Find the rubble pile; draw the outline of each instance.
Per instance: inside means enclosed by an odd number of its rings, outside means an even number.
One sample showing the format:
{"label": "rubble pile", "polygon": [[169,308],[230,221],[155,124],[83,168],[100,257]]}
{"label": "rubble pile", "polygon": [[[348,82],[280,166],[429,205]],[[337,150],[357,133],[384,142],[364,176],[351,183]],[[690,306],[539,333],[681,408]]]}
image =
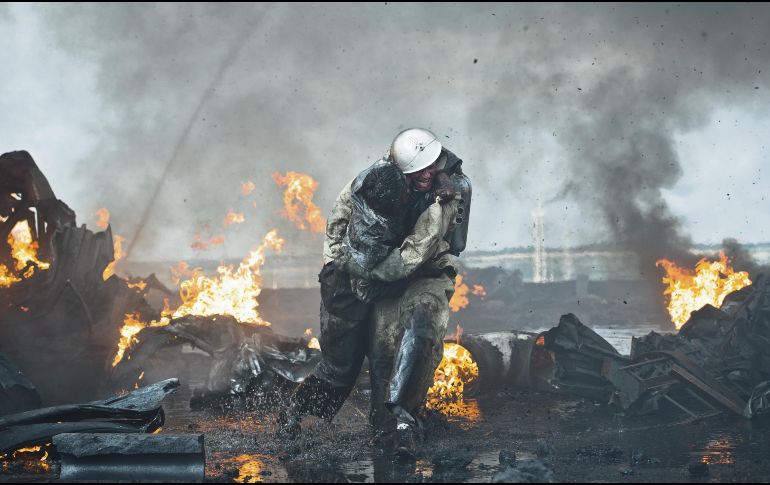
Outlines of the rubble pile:
{"label": "rubble pile", "polygon": [[562,391],[610,403],[631,414],[646,414],[664,409],[676,409],[693,418],[702,418],[726,412],[751,418],[770,412],[770,289],[765,275],[758,275],[755,283],[729,295],[719,309],[708,304],[694,313],[677,334],[661,334],[653,332],[643,337],[633,339],[630,357],[621,355],[608,343],[571,314],[563,316],[558,326],[544,333],[539,344],[551,354],[553,367],[550,382],[553,387]]}

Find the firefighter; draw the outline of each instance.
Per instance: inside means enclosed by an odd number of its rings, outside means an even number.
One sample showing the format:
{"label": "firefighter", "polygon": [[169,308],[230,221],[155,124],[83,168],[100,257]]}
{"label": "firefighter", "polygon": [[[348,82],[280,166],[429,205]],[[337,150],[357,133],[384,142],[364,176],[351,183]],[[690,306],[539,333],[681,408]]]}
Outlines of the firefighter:
{"label": "firefighter", "polygon": [[[344,402],[354,384],[365,356],[369,357],[372,382],[372,425],[385,436],[396,418],[402,443],[411,443],[418,424],[415,417],[441,355],[441,347],[448,317],[448,302],[453,292],[454,262],[448,233],[457,220],[458,202],[451,177],[463,177],[460,169],[461,161],[449,151],[442,148],[435,135],[425,129],[409,129],[396,136],[387,155],[375,164],[390,163],[401,169],[408,181],[409,191],[403,201],[405,226],[413,228],[399,248],[372,269],[361,268],[343,249],[353,209],[353,187],[372,166],[342,190],[328,219],[324,250],[325,267],[321,274],[322,291],[321,328],[322,362],[293,395],[289,406],[278,418],[284,436],[297,436],[301,415],[312,414],[331,420]],[[340,298],[329,308],[328,292],[346,291],[350,274],[369,279],[403,284],[406,289],[403,294],[375,303],[373,312],[352,298]]]}
{"label": "firefighter", "polygon": [[[422,427],[418,415],[443,354],[443,343],[450,313],[449,303],[454,291],[454,282],[457,272],[456,257],[465,247],[464,233],[461,241],[452,241],[455,247],[445,242],[446,246],[419,268],[410,279],[403,295],[376,302],[370,333],[370,351],[373,407],[376,428],[385,435],[392,432],[392,421],[395,420],[395,444],[399,452],[408,456],[413,455]],[[461,162],[450,152],[442,149],[432,133],[418,129],[404,131],[395,138],[390,157],[405,173],[411,189],[411,217],[417,217],[435,194],[437,186],[453,194],[455,187],[446,174],[448,161],[455,178],[463,177],[459,166]],[[451,221],[460,225],[453,232],[467,231],[467,212]],[[463,178],[459,186],[467,185],[467,178]]]}

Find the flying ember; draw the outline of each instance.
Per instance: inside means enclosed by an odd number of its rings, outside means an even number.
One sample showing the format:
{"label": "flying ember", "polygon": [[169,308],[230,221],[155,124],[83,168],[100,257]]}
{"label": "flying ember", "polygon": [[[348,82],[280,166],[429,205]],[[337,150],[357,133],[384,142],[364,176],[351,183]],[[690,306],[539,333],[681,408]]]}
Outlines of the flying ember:
{"label": "flying ember", "polygon": [[458,312],[469,304],[469,300],[467,296],[470,290],[467,284],[463,283],[463,279],[462,275],[458,274],[455,280],[455,291],[449,303],[450,308],[454,312]]}
{"label": "flying ember", "polygon": [[226,227],[232,224],[240,224],[245,222],[245,217],[243,213],[237,213],[230,210],[224,219],[223,226]]}
{"label": "flying ember", "polygon": [[224,236],[221,235],[213,237],[208,240],[202,240],[200,234],[194,234],[194,240],[190,247],[195,251],[203,251],[208,249],[212,246],[218,246],[224,244]]}
{"label": "flying ember", "polygon": [[97,216],[97,220],[96,224],[98,228],[104,230],[108,228],[110,217],[110,213],[108,209],[105,208],[101,208],[96,211],[95,215]]}
{"label": "flying ember", "polygon": [[244,196],[248,196],[252,192],[255,190],[256,186],[253,181],[246,181],[248,182],[243,182],[241,185],[241,194]]}

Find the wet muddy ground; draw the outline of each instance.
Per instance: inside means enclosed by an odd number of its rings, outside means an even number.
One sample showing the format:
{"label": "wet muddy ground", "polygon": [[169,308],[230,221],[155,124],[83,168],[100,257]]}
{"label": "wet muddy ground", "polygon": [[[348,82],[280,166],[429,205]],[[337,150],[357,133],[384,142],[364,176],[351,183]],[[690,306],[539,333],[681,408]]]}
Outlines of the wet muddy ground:
{"label": "wet muddy ground", "polygon": [[[519,465],[530,460],[539,460],[552,474],[551,479],[561,482],[627,481],[632,482],[760,482],[770,480],[770,427],[735,417],[719,417],[697,422],[689,422],[680,417],[631,418],[614,415],[607,409],[582,400],[566,399],[552,394],[527,392],[503,393],[466,401],[462,409],[463,415],[431,418],[429,434],[415,462],[399,462],[387,454],[381,454],[371,443],[366,417],[368,401],[365,391],[356,391],[332,424],[313,419],[305,419],[303,436],[294,443],[274,438],[274,414],[266,411],[244,414],[190,411],[187,402],[190,394],[182,391],[167,402],[167,420],[162,433],[204,433],[206,449],[206,482],[489,482],[506,467],[500,464],[500,450],[515,453]],[[4,468],[0,481],[56,481],[57,467],[54,461],[47,471],[31,468],[24,473],[18,468]]]}
{"label": "wet muddy ground", "polygon": [[[189,405],[191,393],[188,386],[202,386],[203,379],[192,370],[181,378],[183,387],[163,403],[167,419],[161,433],[202,433],[205,437],[207,482],[489,482],[508,467],[500,463],[500,452],[515,453],[519,466],[535,459],[544,465],[539,477],[561,482],[758,482],[770,481],[770,425],[724,416],[696,422],[686,421],[684,414],[638,418],[615,415],[611,410],[585,400],[538,392],[502,392],[466,400],[455,415],[447,417],[433,412],[428,420],[429,430],[416,461],[400,462],[372,445],[367,419],[369,400],[365,385],[359,385],[332,424],[309,417],[303,421],[304,435],[294,443],[275,438],[275,408],[246,413],[220,410],[192,411]],[[36,460],[19,464],[0,463],[0,482],[21,481],[55,481],[59,475],[56,460],[49,458],[43,467]],[[646,334],[651,328],[609,327],[595,329],[623,353],[630,351],[630,336]]]}

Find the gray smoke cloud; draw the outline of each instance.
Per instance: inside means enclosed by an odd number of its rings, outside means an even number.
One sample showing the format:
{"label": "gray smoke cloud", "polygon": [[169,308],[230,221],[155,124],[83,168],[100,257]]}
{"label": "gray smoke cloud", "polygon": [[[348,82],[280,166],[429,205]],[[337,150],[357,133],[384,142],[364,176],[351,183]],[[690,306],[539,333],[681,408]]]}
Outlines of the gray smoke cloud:
{"label": "gray smoke cloud", "polygon": [[[250,229],[235,229],[227,237],[254,242],[262,235],[255,227],[291,229],[279,218],[280,194],[270,177],[274,170],[304,170],[320,181],[319,203],[326,211],[344,184],[385,149],[395,133],[408,126],[427,126],[464,160],[475,185],[471,236],[493,240],[515,230],[528,230],[532,220],[509,220],[504,207],[546,201],[550,213],[563,213],[562,241],[608,238],[638,253],[642,272],[653,272],[654,260],[665,256],[687,262],[689,238],[668,206],[664,194],[684,175],[675,138],[703,126],[717,107],[740,106],[749,112],[767,104],[767,37],[770,9],[767,5],[607,5],[393,4],[335,5],[79,4],[38,7],[51,36],[62,49],[96,67],[96,93],[103,109],[93,117],[98,143],[79,167],[83,197],[110,208],[128,238],[139,228],[142,212],[169,160],[175,160],[152,208],[147,228],[136,248],[137,258],[176,254],[195,231],[209,236],[222,232],[221,221],[228,209],[246,210]],[[296,235],[293,247],[299,252],[318,251],[318,238]],[[247,179],[258,185],[251,199],[243,200],[237,189]]]}
{"label": "gray smoke cloud", "polygon": [[[710,113],[719,105],[750,105],[767,97],[757,92],[770,55],[763,26],[770,18],[770,11],[765,7],[714,5],[650,5],[625,5],[592,10],[590,15],[553,15],[549,12],[507,35],[502,35],[501,44],[514,45],[520,38],[534,35],[539,39],[526,45],[517,57],[533,61],[522,66],[522,75],[507,78],[476,111],[475,120],[481,125],[500,101],[515,96],[513,111],[522,113],[556,139],[564,153],[560,164],[565,174],[560,190],[549,200],[554,206],[571,199],[583,210],[598,215],[614,241],[638,255],[640,273],[656,281],[655,260],[665,257],[690,266],[697,258],[687,251],[693,243],[665,202],[664,191],[673,187],[683,174],[676,147],[676,136],[705,124]],[[499,136],[514,128],[516,120],[500,118],[493,124]],[[731,252],[738,251],[733,240]]]}

